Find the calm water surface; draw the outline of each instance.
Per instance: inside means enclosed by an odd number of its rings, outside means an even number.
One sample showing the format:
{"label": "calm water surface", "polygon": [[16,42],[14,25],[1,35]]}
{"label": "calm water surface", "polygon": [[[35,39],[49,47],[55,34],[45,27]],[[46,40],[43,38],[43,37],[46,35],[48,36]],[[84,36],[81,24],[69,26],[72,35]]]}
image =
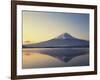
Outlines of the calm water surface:
{"label": "calm water surface", "polygon": [[22,63],[23,63],[22,66],[23,69],[34,68],[43,68],[56,67],[60,67],[75,66],[85,66],[89,65],[89,48],[26,48],[24,49],[23,50],[23,56],[22,60],[23,58]]}

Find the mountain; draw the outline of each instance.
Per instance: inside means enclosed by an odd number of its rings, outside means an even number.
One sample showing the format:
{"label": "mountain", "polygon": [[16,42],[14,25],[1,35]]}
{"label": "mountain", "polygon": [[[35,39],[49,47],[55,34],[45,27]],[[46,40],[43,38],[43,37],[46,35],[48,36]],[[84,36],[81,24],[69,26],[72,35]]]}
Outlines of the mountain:
{"label": "mountain", "polygon": [[55,39],[73,39],[75,37],[73,37],[67,33],[64,33],[60,35]]}
{"label": "mountain", "polygon": [[23,48],[27,48],[38,47],[88,47],[89,45],[89,41],[83,40],[76,38],[71,35],[67,33],[64,33],[62,34],[57,37],[50,40],[38,43],[32,44],[23,45]]}

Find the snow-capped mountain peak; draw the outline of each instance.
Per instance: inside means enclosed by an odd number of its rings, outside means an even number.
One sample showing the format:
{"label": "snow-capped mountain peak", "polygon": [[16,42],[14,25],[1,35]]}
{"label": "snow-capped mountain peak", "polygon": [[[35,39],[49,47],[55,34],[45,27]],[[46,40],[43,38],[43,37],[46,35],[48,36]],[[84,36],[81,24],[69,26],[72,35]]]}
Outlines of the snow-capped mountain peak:
{"label": "snow-capped mountain peak", "polygon": [[64,33],[60,35],[56,38],[59,39],[68,39],[71,38],[69,39],[73,38],[75,37],[73,37],[69,34],[68,33]]}

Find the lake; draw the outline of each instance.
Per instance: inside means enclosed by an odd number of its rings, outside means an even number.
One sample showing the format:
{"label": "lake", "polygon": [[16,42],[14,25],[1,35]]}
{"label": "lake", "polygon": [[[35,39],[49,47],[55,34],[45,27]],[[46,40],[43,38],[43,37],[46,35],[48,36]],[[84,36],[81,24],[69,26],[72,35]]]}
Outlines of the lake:
{"label": "lake", "polygon": [[23,51],[22,62],[22,67],[23,69],[36,68],[44,68],[59,67],[67,67],[71,66],[69,67],[76,66],[88,66],[89,64],[89,48],[23,48],[22,53]]}

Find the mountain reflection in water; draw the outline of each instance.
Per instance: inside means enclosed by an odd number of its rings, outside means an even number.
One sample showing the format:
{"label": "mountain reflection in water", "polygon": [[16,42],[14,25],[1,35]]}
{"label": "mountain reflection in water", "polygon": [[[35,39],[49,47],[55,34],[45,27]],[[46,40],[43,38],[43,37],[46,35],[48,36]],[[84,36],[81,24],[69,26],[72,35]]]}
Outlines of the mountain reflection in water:
{"label": "mountain reflection in water", "polygon": [[26,48],[24,49],[23,50],[23,58],[22,63],[23,61],[22,67],[23,69],[34,68],[43,68],[56,67],[60,67],[75,66],[88,66],[89,64],[89,48]]}

